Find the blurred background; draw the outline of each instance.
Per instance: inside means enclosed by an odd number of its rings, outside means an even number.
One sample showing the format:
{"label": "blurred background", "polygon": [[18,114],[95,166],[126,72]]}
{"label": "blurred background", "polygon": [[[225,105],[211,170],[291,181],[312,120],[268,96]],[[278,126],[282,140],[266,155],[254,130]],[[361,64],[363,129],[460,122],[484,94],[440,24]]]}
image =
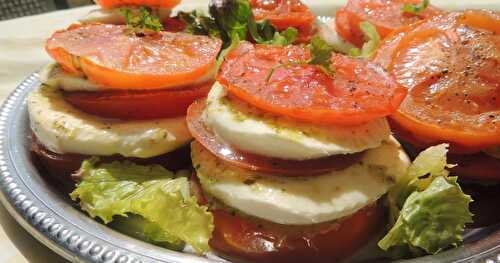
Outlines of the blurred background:
{"label": "blurred background", "polygon": [[56,10],[65,9],[86,5],[90,5],[94,2],[91,0],[0,0],[0,21],[25,16],[39,14]]}

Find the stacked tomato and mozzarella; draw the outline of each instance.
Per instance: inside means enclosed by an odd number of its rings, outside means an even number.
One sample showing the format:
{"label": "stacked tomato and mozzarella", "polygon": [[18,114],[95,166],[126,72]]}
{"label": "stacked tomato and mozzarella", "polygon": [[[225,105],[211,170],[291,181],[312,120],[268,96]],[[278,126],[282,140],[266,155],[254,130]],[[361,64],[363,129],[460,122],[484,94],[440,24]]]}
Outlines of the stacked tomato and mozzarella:
{"label": "stacked tomato and mozzarella", "polygon": [[383,213],[377,201],[391,186],[398,176],[405,173],[409,161],[397,142],[393,139],[385,116],[395,111],[406,93],[377,65],[339,55],[333,55],[330,62],[335,72],[331,74],[317,65],[304,64],[311,56],[304,47],[296,46],[279,47],[243,43],[228,55],[206,100],[195,102],[188,110],[188,126],[196,141],[192,143],[192,158],[201,189],[211,206],[215,221],[215,228],[211,244],[212,248],[227,256],[259,262],[330,262],[347,256],[367,241],[381,227]]}
{"label": "stacked tomato and mozzarella", "polygon": [[[133,158],[139,162],[154,159],[161,161],[170,158],[168,154],[186,145],[192,138],[186,126],[185,119],[186,110],[193,100],[205,96],[213,82],[217,54],[221,46],[221,40],[203,36],[197,36],[181,33],[159,32],[145,34],[132,32],[124,25],[88,24],[79,24],[56,32],[47,40],[46,49],[49,55],[56,60],[55,64],[49,65],[41,74],[41,87],[29,94],[28,105],[32,129],[34,136],[34,150],[48,169],[56,174],[65,174],[79,167],[82,160],[92,155],[101,156],[112,156],[120,159]],[[188,148],[180,151],[189,157]]]}

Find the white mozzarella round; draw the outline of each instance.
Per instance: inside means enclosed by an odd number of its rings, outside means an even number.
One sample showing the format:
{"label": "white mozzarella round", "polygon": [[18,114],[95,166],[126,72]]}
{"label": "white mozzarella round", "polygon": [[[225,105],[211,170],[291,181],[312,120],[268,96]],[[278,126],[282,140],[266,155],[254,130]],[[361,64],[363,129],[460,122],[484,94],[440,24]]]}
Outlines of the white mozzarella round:
{"label": "white mozzarella round", "polygon": [[405,174],[410,163],[409,159],[396,141],[391,139],[375,149],[368,150],[359,162],[341,171],[334,171],[320,176],[300,177],[299,178],[267,175],[252,173],[226,164],[209,153],[197,144],[192,144],[192,157],[202,188],[209,194],[225,204],[250,215],[280,224],[295,225],[305,225],[330,221],[351,215],[364,207],[373,203],[388,191],[398,177]]}
{"label": "white mozzarella round", "polygon": [[82,76],[76,76],[65,73],[62,69],[59,64],[55,63],[51,63],[44,67],[39,73],[39,78],[41,82],[49,86],[56,87],[68,91],[94,91],[103,90],[104,88],[97,84],[92,83]]}
{"label": "white mozzarella round", "polygon": [[90,155],[100,155],[104,156],[118,154],[127,157],[147,158],[167,153],[187,144],[192,138],[187,128],[184,117],[141,121],[126,121],[110,119],[105,119],[79,111],[64,100],[60,90],[43,84],[39,89],[30,93],[27,101],[30,119],[31,128],[40,143],[50,150],[57,153],[74,153]]}
{"label": "white mozzarella round", "polygon": [[346,154],[359,152],[380,146],[383,140],[389,139],[390,129],[386,119],[382,118],[372,121],[363,125],[350,127],[327,125],[315,125],[308,123],[304,123],[268,114],[240,102],[228,98],[224,89],[217,81],[213,86],[208,96],[206,109],[204,115],[204,121],[207,126],[224,141],[244,151],[265,156],[286,159],[301,160],[319,158],[339,154]]}

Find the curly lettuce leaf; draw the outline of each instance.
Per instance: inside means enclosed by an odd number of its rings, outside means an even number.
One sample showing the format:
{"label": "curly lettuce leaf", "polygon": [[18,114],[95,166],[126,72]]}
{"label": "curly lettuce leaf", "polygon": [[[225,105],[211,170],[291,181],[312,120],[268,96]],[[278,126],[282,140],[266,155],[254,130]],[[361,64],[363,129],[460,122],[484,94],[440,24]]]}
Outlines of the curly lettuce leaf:
{"label": "curly lettuce leaf", "polygon": [[361,49],[357,48],[352,48],[349,53],[350,56],[354,57],[367,58],[371,58],[376,50],[380,44],[380,37],[374,25],[365,21],[360,23],[360,28],[364,35],[366,41],[363,45]]}
{"label": "curly lettuce leaf", "polygon": [[388,233],[378,244],[384,250],[389,250],[395,257],[407,257],[425,254],[435,254],[452,246],[456,246],[461,243],[465,224],[472,222],[472,215],[469,210],[469,205],[472,200],[469,196],[464,194],[458,183],[456,177],[450,177],[447,168],[452,167],[446,162],[447,144],[440,145],[431,147],[419,154],[410,167],[407,174],[399,179],[397,183],[389,192],[387,198],[390,211],[390,219],[392,227]]}
{"label": "curly lettuce leaf", "polygon": [[186,177],[178,177],[173,173],[158,165],[144,166],[125,161],[100,164],[98,159],[94,158],[83,162],[79,172],[81,181],[70,195],[73,200],[79,200],[81,208],[91,216],[101,218],[105,224],[111,222],[115,216],[126,217],[130,214],[139,215],[151,224],[145,228],[145,236],[157,241],[162,241],[174,244],[184,242],[191,245],[199,254],[209,250],[208,241],[213,230],[213,216],[207,211],[207,207],[198,205],[197,200],[190,195],[189,183]]}

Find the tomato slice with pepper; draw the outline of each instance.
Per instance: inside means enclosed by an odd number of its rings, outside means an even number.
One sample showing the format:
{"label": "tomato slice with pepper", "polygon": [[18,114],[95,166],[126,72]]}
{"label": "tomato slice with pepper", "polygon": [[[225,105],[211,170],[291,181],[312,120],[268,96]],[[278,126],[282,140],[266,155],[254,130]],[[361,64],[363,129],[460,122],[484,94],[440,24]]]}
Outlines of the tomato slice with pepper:
{"label": "tomato slice with pepper", "polygon": [[205,100],[198,100],[189,107],[187,117],[188,128],[196,141],[192,147],[193,150],[203,147],[222,160],[230,164],[247,170],[276,175],[293,177],[294,176],[307,176],[323,174],[332,171],[345,169],[360,160],[362,153],[349,154],[345,155],[335,155],[328,157],[317,159],[298,161],[281,159],[262,156],[241,151],[221,140],[205,126],[202,120],[202,116],[205,105]]}
{"label": "tomato slice with pepper", "polygon": [[64,99],[77,108],[85,112],[102,117],[109,118],[115,118],[125,120],[140,120],[177,117],[185,115],[190,104],[195,100],[206,96],[208,93],[213,83],[212,81],[193,87],[187,87],[179,89],[155,90],[147,90],[143,91],[129,90],[104,91],[96,92],[64,92]]}
{"label": "tomato slice with pepper", "polygon": [[74,25],[65,30],[57,31],[47,40],[46,47],[47,52],[70,73],[83,74],[91,81],[109,89],[157,89],[179,87],[204,82],[212,78],[215,68],[216,59],[222,43],[219,39],[182,33],[160,32],[149,35],[131,33],[125,25],[93,24]]}
{"label": "tomato slice with pepper", "polygon": [[221,209],[212,210],[215,228],[209,244],[214,250],[231,259],[255,262],[337,262],[350,256],[369,241],[384,225],[384,209],[378,205],[372,205],[365,208],[348,217],[335,221],[312,225],[284,225],[248,216],[244,216]]}
{"label": "tomato slice with pepper", "polygon": [[117,7],[128,6],[144,6],[153,7],[168,8],[172,8],[179,4],[181,0],[95,0],[96,3],[104,9],[109,9]]}
{"label": "tomato slice with pepper", "polygon": [[394,30],[404,26],[409,25],[418,21],[444,13],[445,12],[431,5],[418,14],[414,14],[403,12],[402,9],[405,4],[419,4],[422,0],[349,0],[346,5],[337,11],[335,23],[337,32],[343,39],[348,41],[359,47],[363,46],[364,40],[364,35],[360,28],[360,23],[365,21],[370,23],[375,26],[382,39]]}
{"label": "tomato slice with pepper", "polygon": [[244,43],[237,48],[230,52],[221,67],[217,79],[232,95],[264,111],[312,123],[325,123],[343,125],[358,125],[394,113],[406,94],[406,89],[400,85],[378,65],[361,59],[356,59],[341,55],[335,53],[331,58],[331,66],[335,71],[334,77],[328,74],[317,65],[310,65],[304,62],[309,58],[309,53],[305,48],[297,46],[281,47],[277,46],[255,45]]}
{"label": "tomato slice with pepper", "polygon": [[491,146],[500,145],[500,88],[498,80],[500,56],[500,35],[496,34],[494,25],[500,24],[500,14],[486,11],[467,11],[463,13],[452,13],[427,20],[398,30],[383,41],[375,56],[374,61],[380,63],[395,77],[399,84],[407,88],[410,92],[399,109],[391,118],[401,128],[412,133],[415,138],[424,138],[429,143],[445,141],[472,152]]}
{"label": "tomato slice with pepper", "polygon": [[301,43],[307,43],[315,32],[315,17],[311,10],[303,3],[299,0],[251,0],[250,3],[252,7],[253,13],[257,21],[262,20],[267,20],[281,32],[289,27],[294,27],[299,31],[298,42]]}

